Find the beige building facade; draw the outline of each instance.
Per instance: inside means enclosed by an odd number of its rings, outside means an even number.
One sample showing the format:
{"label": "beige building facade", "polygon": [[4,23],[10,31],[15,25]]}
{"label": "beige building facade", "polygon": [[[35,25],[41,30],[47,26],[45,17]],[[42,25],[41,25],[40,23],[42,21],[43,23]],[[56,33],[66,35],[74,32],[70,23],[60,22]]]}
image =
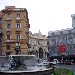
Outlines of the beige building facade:
{"label": "beige building facade", "polygon": [[12,53],[10,54],[15,54],[15,49],[14,51],[16,43],[20,46],[21,52],[21,54],[27,54],[28,50],[28,46],[29,34],[29,30],[30,26],[28,17],[28,13],[26,8],[17,8],[14,6],[6,6],[5,9],[4,9],[0,11],[1,16],[2,20],[1,18],[2,24],[1,23],[2,29],[2,34],[3,32],[2,39],[2,55],[6,55],[6,53],[10,51]]}
{"label": "beige building facade", "polygon": [[33,35],[30,31],[29,38],[29,54],[32,54],[37,55],[35,56],[39,59],[47,59],[49,51],[48,53],[48,49],[47,43],[48,37],[47,39],[46,35],[42,35],[40,31],[38,32],[40,33],[34,33]]}

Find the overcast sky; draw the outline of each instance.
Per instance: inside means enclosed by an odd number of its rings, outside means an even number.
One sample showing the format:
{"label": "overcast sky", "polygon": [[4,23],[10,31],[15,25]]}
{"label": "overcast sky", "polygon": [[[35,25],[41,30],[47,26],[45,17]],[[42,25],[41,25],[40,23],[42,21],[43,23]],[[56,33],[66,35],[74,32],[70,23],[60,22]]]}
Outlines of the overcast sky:
{"label": "overcast sky", "polygon": [[15,6],[17,8],[27,8],[28,12],[29,21],[30,25],[30,31],[32,31],[32,33],[38,33],[39,31],[40,30],[43,35],[47,35],[49,31],[61,30],[62,29],[72,28],[72,21],[71,14],[75,14],[75,0],[0,0],[0,10],[4,9],[6,5],[7,6]]}

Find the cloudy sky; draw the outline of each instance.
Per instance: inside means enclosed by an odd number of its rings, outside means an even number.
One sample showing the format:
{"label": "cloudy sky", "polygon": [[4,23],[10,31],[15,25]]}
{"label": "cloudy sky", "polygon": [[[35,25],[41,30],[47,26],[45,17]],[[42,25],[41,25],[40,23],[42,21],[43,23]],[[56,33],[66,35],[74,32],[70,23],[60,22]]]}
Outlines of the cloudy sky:
{"label": "cloudy sky", "polygon": [[32,33],[38,33],[39,31],[40,30],[43,35],[47,35],[49,31],[61,30],[62,29],[72,28],[72,21],[71,14],[75,14],[75,0],[0,0],[0,10],[4,9],[6,5],[7,6],[15,6],[17,8],[27,8],[28,12],[29,19],[30,25],[30,31],[32,31]]}

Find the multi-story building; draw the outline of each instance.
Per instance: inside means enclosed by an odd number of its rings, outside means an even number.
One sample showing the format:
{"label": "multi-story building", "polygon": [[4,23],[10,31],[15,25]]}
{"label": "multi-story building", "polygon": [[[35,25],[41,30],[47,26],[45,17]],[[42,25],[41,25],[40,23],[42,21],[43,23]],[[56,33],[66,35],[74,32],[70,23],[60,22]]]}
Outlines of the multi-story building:
{"label": "multi-story building", "polygon": [[30,25],[29,24],[28,13],[26,8],[17,8],[14,6],[6,6],[5,9],[1,10],[0,12],[1,18],[0,16],[0,21],[2,29],[2,35],[3,33],[2,38],[2,55],[6,55],[6,53],[10,51],[12,55],[13,53],[14,55],[15,51],[14,49],[15,49],[16,42],[20,47],[22,55],[23,54],[27,54],[28,50],[28,45],[29,35],[29,31]]}
{"label": "multi-story building", "polygon": [[61,54],[71,55],[75,55],[75,15],[73,15],[75,14],[71,15],[72,19],[72,24],[73,28],[69,28],[60,30],[52,31],[54,32],[49,31],[48,34],[48,40],[49,38],[48,43],[49,41],[48,47],[50,55],[51,56],[59,56]]}
{"label": "multi-story building", "polygon": [[35,56],[39,59],[47,59],[48,55],[49,51],[48,53],[48,48],[47,44],[48,38],[47,39],[46,35],[42,35],[40,31],[38,32],[40,33],[36,33],[32,34],[32,32],[30,32],[29,37],[29,54],[32,54],[37,55]]}

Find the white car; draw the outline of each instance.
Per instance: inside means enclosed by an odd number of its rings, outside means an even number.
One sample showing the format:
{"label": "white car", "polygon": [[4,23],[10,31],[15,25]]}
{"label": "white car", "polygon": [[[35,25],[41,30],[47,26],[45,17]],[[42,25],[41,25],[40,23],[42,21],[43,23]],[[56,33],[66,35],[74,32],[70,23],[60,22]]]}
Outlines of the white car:
{"label": "white car", "polygon": [[57,63],[55,61],[51,61],[53,62],[49,62],[52,63],[54,65]]}
{"label": "white car", "polygon": [[53,59],[52,63],[51,61],[50,63],[55,64],[53,65],[58,64],[60,63],[58,60],[58,59]]}

